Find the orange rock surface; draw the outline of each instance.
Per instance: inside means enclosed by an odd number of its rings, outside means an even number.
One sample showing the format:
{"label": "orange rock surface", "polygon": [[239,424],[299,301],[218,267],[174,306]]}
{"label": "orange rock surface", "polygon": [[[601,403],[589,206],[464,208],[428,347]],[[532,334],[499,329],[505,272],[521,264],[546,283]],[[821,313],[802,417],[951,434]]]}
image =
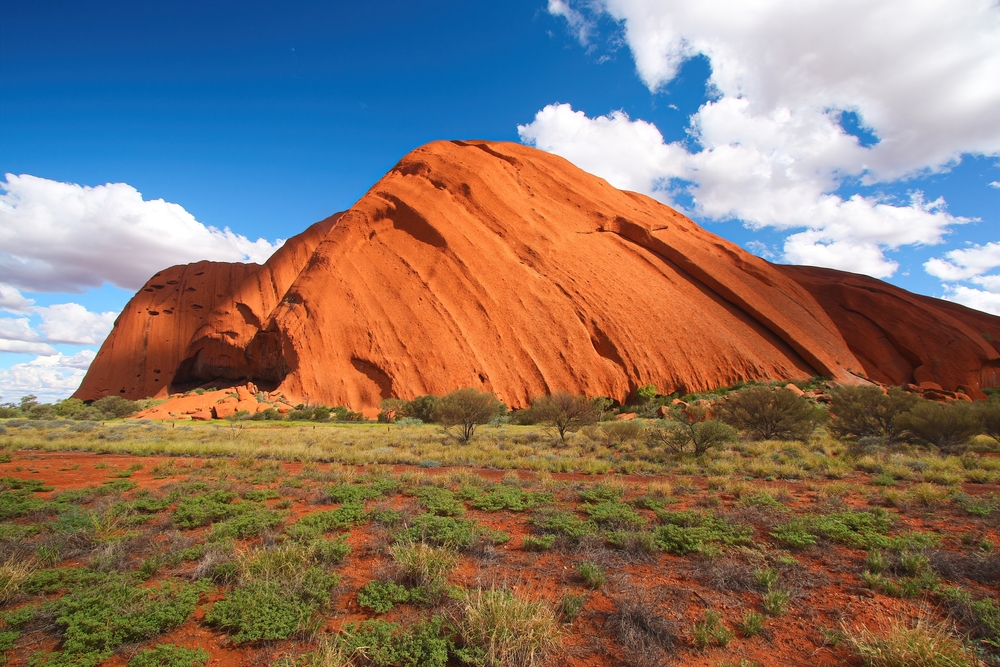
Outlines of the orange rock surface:
{"label": "orange rock surface", "polygon": [[814,267],[774,265],[777,269],[809,290],[834,321],[852,351],[862,364],[868,377],[881,383],[896,385],[910,382],[924,388],[952,390],[960,388],[977,397],[983,396],[979,389],[1000,386],[1000,318],[953,303],[915,294],[867,276]]}
{"label": "orange rock surface", "polygon": [[198,264],[162,272],[177,277],[173,328],[152,324],[150,312],[168,295],[140,291],[129,304],[75,396],[88,400],[113,393],[136,399],[197,386],[255,384],[265,391],[279,390],[289,401],[341,405],[371,413],[385,396],[407,398],[469,386],[493,391],[510,406],[524,406],[532,396],[559,390],[623,399],[641,385],[654,384],[660,393],[696,391],[747,379],[801,379],[820,374],[844,382],[860,382],[857,372],[878,378],[854,346],[841,334],[842,318],[816,299],[814,286],[710,233],[672,209],[642,195],[621,191],[556,156],[511,142],[434,142],[407,155],[349,210],[317,224],[287,242],[265,265],[212,265],[219,284],[201,310],[193,311],[180,283]]}

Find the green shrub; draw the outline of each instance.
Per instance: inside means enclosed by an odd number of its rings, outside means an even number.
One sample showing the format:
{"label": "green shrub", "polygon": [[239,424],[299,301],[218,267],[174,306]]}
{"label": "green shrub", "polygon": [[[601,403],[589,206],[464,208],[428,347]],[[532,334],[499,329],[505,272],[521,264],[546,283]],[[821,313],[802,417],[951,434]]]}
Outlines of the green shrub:
{"label": "green shrub", "polygon": [[369,620],[359,623],[346,623],[332,644],[324,648],[327,659],[306,664],[325,665],[351,665],[356,657],[362,656],[366,664],[381,667],[446,667],[451,645],[448,639],[442,636],[445,625],[442,619],[435,617],[428,621],[422,621],[411,625],[409,630],[401,630],[399,625],[376,619]]}
{"label": "green shrub", "polygon": [[559,608],[567,623],[571,623],[582,610],[587,600],[587,596],[583,594],[578,594],[566,593],[561,597]]}
{"label": "green shrub", "polygon": [[135,414],[141,410],[138,402],[125,399],[119,396],[108,396],[94,401],[93,407],[110,416],[116,418],[124,418]]}
{"label": "green shrub", "polygon": [[458,561],[457,555],[450,548],[434,547],[424,543],[414,543],[412,544],[398,544],[392,547],[390,552],[402,579],[414,587],[420,589],[418,594],[420,598],[433,604],[441,600],[446,592],[448,575],[454,570]]}
{"label": "green shrub", "polygon": [[596,504],[584,503],[579,508],[589,516],[591,520],[602,526],[622,529],[631,528],[640,528],[646,525],[646,519],[637,513],[630,505],[616,501],[609,501]]}
{"label": "green shrub", "polygon": [[420,514],[413,519],[409,526],[400,532],[397,537],[397,543],[422,542],[438,546],[448,547],[462,551],[467,550],[484,541],[499,544],[509,540],[511,536],[500,531],[492,531],[470,520],[436,516],[432,514]]}
{"label": "green shrub", "polygon": [[323,534],[338,529],[345,529],[364,521],[366,517],[363,505],[351,504],[345,504],[334,510],[315,512],[304,516],[286,529],[286,533],[293,539],[303,542],[313,541]]}
{"label": "green shrub", "polygon": [[326,607],[333,589],[339,584],[338,575],[328,574],[316,567],[310,567],[294,576],[269,578],[244,576],[245,582],[214,604],[205,617],[206,622],[228,632],[233,643],[252,641],[286,639],[296,632],[310,628],[314,613]]}
{"label": "green shrub", "polygon": [[220,490],[205,494],[180,498],[173,516],[173,523],[180,528],[194,528],[210,524],[232,516],[238,510],[232,502],[236,497],[235,493]]}
{"label": "green shrub", "polygon": [[545,551],[552,548],[555,542],[556,536],[550,534],[549,535],[535,536],[525,536],[522,540],[522,548],[526,551]]}
{"label": "green shrub", "polygon": [[209,537],[210,542],[226,539],[239,538],[244,539],[256,536],[278,525],[284,521],[285,513],[255,506],[244,506],[243,510],[230,519],[213,524]]}
{"label": "green shrub", "polygon": [[537,510],[532,520],[535,527],[543,534],[552,534],[561,536],[573,543],[577,543],[583,538],[598,534],[598,529],[596,523],[590,520],[580,519],[574,512],[548,507]]}
{"label": "green shrub", "polygon": [[327,493],[330,498],[331,502],[343,504],[362,504],[366,501],[381,497],[383,493],[381,490],[371,486],[353,483],[342,483],[327,487]]}
{"label": "green shrub", "polygon": [[842,438],[877,438],[884,443],[896,442],[902,439],[903,429],[899,422],[899,417],[909,411],[919,400],[917,396],[895,387],[890,388],[887,395],[879,386],[852,386],[844,385],[833,390],[831,411],[834,416],[829,428],[835,435]]}
{"label": "green shrub", "polygon": [[753,528],[733,524],[724,519],[693,511],[667,512],[663,515],[664,525],[659,526],[653,531],[658,547],[669,553],[681,555],[692,553],[698,553],[704,555],[713,555],[719,552],[721,546],[725,546],[749,543]]}
{"label": "green shrub", "polygon": [[61,651],[50,655],[46,664],[95,664],[108,658],[122,644],[149,639],[183,623],[194,610],[199,597],[206,588],[199,584],[165,584],[161,586],[149,588],[138,585],[137,581],[127,575],[110,574],[81,577],[71,585],[67,594],[49,603],[47,607],[62,635]]}
{"label": "green shrub", "polygon": [[685,409],[677,408],[672,409],[670,419],[647,431],[647,442],[654,447],[661,447],[676,454],[685,454],[690,444],[693,455],[700,457],[710,450],[736,440],[737,432],[734,428],[721,421],[707,418],[707,412],[701,408],[691,406]]}
{"label": "green shrub", "polygon": [[784,615],[787,610],[789,602],[789,596],[787,592],[777,588],[773,588],[764,593],[762,600],[762,604],[765,612],[771,616],[776,617]]}
{"label": "green shrub", "polygon": [[980,422],[982,433],[986,435],[1000,443],[1000,397],[995,395],[988,401],[979,401],[975,403],[975,412]]}
{"label": "green shrub", "polygon": [[395,583],[375,580],[365,585],[358,593],[358,602],[360,606],[371,609],[376,613],[382,614],[388,612],[396,604],[402,604],[410,601],[410,593],[405,587]]}
{"label": "green shrub", "polygon": [[529,509],[539,504],[553,501],[551,494],[536,493],[508,485],[495,485],[485,492],[474,495],[470,501],[470,505],[474,508],[491,512],[505,510],[518,512]]}
{"label": "green shrub", "polygon": [[459,439],[464,443],[468,443],[473,436],[478,426],[488,423],[496,417],[506,412],[506,406],[497,399],[491,392],[480,392],[471,388],[463,388],[451,392],[436,400],[431,416],[432,421],[439,423],[446,427],[458,426],[459,432]]}
{"label": "green shrub", "polygon": [[727,401],[718,404],[718,416],[720,420],[744,432],[750,438],[756,440],[799,440],[807,438],[812,432],[822,413],[806,399],[786,389],[756,386],[740,390],[730,395]]}
{"label": "green shrub", "polygon": [[451,490],[434,486],[421,486],[412,490],[411,494],[419,499],[420,504],[430,513],[440,516],[461,516],[466,512],[465,507],[456,497],[455,493]]}
{"label": "green shrub", "polygon": [[954,451],[967,444],[970,439],[982,431],[982,424],[972,405],[964,402],[945,404],[928,401],[919,401],[912,410],[899,418],[899,424],[910,436],[923,443],[932,445],[945,452]]}
{"label": "green shrub", "polygon": [[129,667],[203,667],[208,661],[211,656],[202,648],[191,649],[171,644],[160,644],[153,648],[140,651],[128,663]]}

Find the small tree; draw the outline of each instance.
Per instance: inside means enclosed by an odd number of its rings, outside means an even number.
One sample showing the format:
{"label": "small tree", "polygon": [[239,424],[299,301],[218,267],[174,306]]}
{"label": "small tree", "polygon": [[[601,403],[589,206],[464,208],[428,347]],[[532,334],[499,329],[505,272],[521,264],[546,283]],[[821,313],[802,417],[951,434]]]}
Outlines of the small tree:
{"label": "small tree", "polygon": [[608,445],[615,447],[619,447],[627,443],[640,437],[645,429],[645,425],[641,421],[635,420],[617,421],[605,422],[601,424],[600,428]]}
{"label": "small tree", "polygon": [[694,455],[700,457],[710,449],[734,441],[737,435],[736,429],[720,421],[707,418],[707,411],[694,405],[686,408],[675,408],[671,410],[669,420],[650,430],[647,437],[648,443],[655,447],[662,447],[676,454],[683,454],[689,444],[693,444]]}
{"label": "small tree", "polygon": [[562,442],[565,442],[565,434],[597,421],[597,413],[594,408],[594,403],[584,395],[573,395],[565,391],[559,391],[551,395],[539,397],[533,400],[531,405],[532,417],[539,422],[548,423],[555,427]]}
{"label": "small tree", "polygon": [[785,389],[775,389],[765,386],[755,386],[741,390],[730,396],[728,401],[722,403],[718,410],[720,420],[744,432],[749,438],[757,440],[788,440],[805,439],[811,434],[821,414],[809,401]]}
{"label": "small tree", "polygon": [[491,392],[480,392],[472,388],[463,388],[448,393],[436,400],[431,419],[446,427],[459,426],[459,438],[464,443],[468,443],[473,436],[477,427],[490,421],[505,412],[505,406]]}
{"label": "small tree", "polygon": [[991,400],[985,401],[980,401],[975,404],[975,411],[979,418],[983,433],[1000,443],[1000,398],[994,396]]}
{"label": "small tree", "polygon": [[942,404],[924,400],[917,403],[911,411],[899,418],[900,425],[915,439],[937,447],[944,452],[950,452],[963,446],[973,437],[982,432],[982,424],[972,405],[965,403]]}
{"label": "small tree", "polygon": [[834,416],[830,426],[832,431],[836,436],[853,438],[870,437],[880,438],[885,443],[897,442],[902,438],[903,430],[898,421],[900,416],[909,411],[919,399],[914,395],[895,387],[889,389],[887,395],[877,386],[840,386],[832,392],[833,401],[831,410]]}
{"label": "small tree", "polygon": [[406,403],[402,410],[403,416],[418,419],[428,424],[433,421],[432,415],[438,398],[433,395],[421,395]]}

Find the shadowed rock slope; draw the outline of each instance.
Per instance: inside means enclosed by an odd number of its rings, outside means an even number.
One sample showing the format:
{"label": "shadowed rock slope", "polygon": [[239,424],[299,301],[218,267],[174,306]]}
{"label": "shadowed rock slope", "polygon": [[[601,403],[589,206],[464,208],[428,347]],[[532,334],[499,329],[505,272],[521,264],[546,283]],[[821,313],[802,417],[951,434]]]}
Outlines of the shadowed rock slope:
{"label": "shadowed rock slope", "polygon": [[[865,342],[844,340],[862,330],[842,326],[839,312],[814,298],[815,287],[706,231],[672,209],[642,195],[621,191],[554,155],[510,142],[435,142],[411,152],[350,209],[318,224],[291,240],[262,266],[203,263],[161,271],[129,304],[75,396],[88,400],[110,394],[137,398],[205,384],[234,384],[251,380],[262,389],[279,390],[291,400],[343,405],[371,411],[387,396],[406,398],[468,386],[491,390],[511,406],[523,406],[532,396],[559,390],[624,398],[638,386],[653,383],[661,393],[696,391],[747,379],[800,379],[820,374],[853,383],[882,357],[864,354]],[[196,271],[212,278],[202,302],[185,295]],[[907,363],[927,366],[918,349]],[[172,317],[164,322],[162,303],[172,303]]]}

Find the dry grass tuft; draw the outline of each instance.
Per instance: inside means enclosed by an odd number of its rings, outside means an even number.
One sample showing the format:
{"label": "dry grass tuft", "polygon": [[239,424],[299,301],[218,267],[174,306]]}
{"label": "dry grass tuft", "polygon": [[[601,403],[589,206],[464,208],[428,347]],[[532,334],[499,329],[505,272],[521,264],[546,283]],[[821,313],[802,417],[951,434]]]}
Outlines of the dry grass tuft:
{"label": "dry grass tuft", "polygon": [[951,629],[944,623],[937,623],[922,617],[912,624],[897,619],[884,633],[876,633],[865,627],[858,629],[844,627],[844,633],[855,652],[869,667],[976,667],[979,663],[975,656],[963,643],[951,633]]}
{"label": "dry grass tuft", "polygon": [[533,667],[543,664],[546,657],[555,651],[561,644],[559,626],[555,612],[546,602],[520,599],[507,589],[479,589],[468,594],[461,606],[461,611],[456,627],[466,645],[479,648],[484,652],[484,664],[490,667]]}

